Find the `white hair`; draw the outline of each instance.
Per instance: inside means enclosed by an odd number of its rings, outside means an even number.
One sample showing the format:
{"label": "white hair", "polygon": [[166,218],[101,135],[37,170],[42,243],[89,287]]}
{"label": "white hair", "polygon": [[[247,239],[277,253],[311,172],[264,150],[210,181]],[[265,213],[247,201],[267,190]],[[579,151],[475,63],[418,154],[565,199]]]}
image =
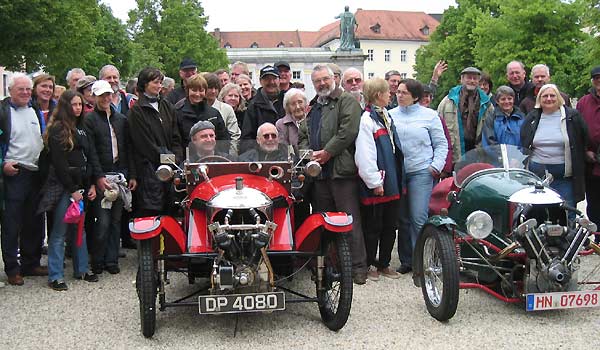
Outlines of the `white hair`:
{"label": "white hair", "polygon": [[346,69],[343,74],[342,76],[342,80],[345,81],[345,78],[347,74],[352,73],[358,73],[361,79],[363,78],[362,72],[361,72],[357,69],[353,67],[349,67],[351,68]]}
{"label": "white hair", "polygon": [[120,77],[120,73],[119,70],[113,65],[109,64],[102,67],[99,72],[99,76],[97,77],[102,80],[104,75],[106,72],[107,71],[112,69],[116,70]]}
{"label": "white hair", "polygon": [[510,61],[506,66],[506,70],[508,73],[509,67],[510,65],[514,63],[520,64],[518,65],[522,68],[521,69],[525,70],[525,66],[524,65],[521,61],[513,60],[514,61]]}
{"label": "white hair", "polygon": [[258,127],[257,132],[257,136],[263,135],[262,134],[264,129],[269,126],[274,128],[275,129],[275,133],[278,134],[278,132],[276,127],[274,124],[267,122],[265,122]]}
{"label": "white hair", "polygon": [[162,85],[162,87],[167,88],[175,85],[175,81],[174,79],[169,77],[165,77],[163,80]]}
{"label": "white hair", "polygon": [[80,68],[72,68],[67,72],[66,79],[67,82],[71,80],[70,79],[73,73],[77,73],[83,75],[81,76],[85,76],[86,74],[84,70]]}
{"label": "white hair", "polygon": [[31,78],[27,75],[25,73],[17,72],[18,73],[13,73],[10,77],[8,81],[8,90],[10,91],[15,84],[17,80],[24,79],[28,81],[30,89],[31,88],[33,88],[33,82]]}
{"label": "white hair", "polygon": [[534,66],[533,66],[531,70],[531,76],[533,76],[533,72],[538,69],[545,69],[546,75],[550,76],[550,72],[549,67],[544,64],[538,64]]}
{"label": "white hair", "polygon": [[283,100],[283,106],[285,110],[285,111],[289,113],[288,106],[288,104],[292,97],[299,95],[302,97],[306,105],[308,101],[304,91],[301,90],[296,88],[290,88],[285,94]]}
{"label": "white hair", "polygon": [[327,70],[328,73],[331,78],[332,76],[333,78],[334,74],[332,70],[329,66],[325,65],[317,64],[313,69],[313,73],[317,72],[318,71]]}

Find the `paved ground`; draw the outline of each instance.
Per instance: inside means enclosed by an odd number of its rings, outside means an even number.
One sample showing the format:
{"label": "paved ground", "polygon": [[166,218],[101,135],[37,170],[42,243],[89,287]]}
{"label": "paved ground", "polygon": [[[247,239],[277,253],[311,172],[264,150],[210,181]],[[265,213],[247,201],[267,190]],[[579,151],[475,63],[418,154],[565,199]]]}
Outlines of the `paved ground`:
{"label": "paved ground", "polygon": [[[45,277],[28,277],[23,287],[6,286],[0,289],[0,349],[194,349],[265,348],[324,349],[328,348],[361,349],[365,348],[378,349],[435,349],[523,348],[530,349],[592,349],[600,347],[600,308],[532,313],[526,313],[521,306],[504,304],[478,291],[461,291],[457,315],[447,323],[440,323],[430,317],[425,308],[420,289],[414,287],[408,275],[396,280],[385,279],[355,287],[351,316],[345,328],[336,333],[330,331],[321,323],[316,305],[308,304],[288,305],[287,311],[269,314],[233,316],[199,316],[195,308],[180,308],[158,313],[157,331],[153,339],[146,339],[140,334],[138,304],[133,282],[136,266],[135,251],[128,251],[128,258],[122,260],[122,273],[117,275],[102,274],[99,282],[95,284],[67,279],[69,292],[55,292],[47,287]],[[189,290],[186,278],[174,278],[170,290],[180,293]],[[308,274],[294,280],[296,286],[311,288]],[[0,282],[7,278],[1,272]],[[71,272],[70,260],[66,271]],[[599,264],[600,260],[594,256],[594,262]]]}

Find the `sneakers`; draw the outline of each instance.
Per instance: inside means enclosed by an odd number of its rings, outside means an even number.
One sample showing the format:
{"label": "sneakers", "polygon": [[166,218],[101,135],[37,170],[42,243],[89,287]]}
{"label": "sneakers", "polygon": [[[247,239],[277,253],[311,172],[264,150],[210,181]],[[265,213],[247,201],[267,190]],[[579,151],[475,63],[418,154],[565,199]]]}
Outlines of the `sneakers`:
{"label": "sneakers", "polygon": [[410,272],[412,271],[412,267],[407,265],[402,265],[395,271],[401,274],[405,274]]}
{"label": "sneakers", "polygon": [[68,290],[68,288],[66,284],[63,280],[55,280],[53,281],[48,283],[50,288],[51,288],[56,291],[64,291]]}
{"label": "sneakers", "polygon": [[97,275],[92,272],[88,272],[81,276],[77,277],[76,278],[76,279],[83,280],[89,282],[98,282],[99,279]]}
{"label": "sneakers", "polygon": [[379,279],[379,272],[375,266],[371,265],[368,270],[367,274],[367,278],[372,281],[378,281]]}
{"label": "sneakers", "polygon": [[111,274],[116,274],[120,273],[120,269],[119,266],[115,265],[110,265],[105,267],[105,270]]}
{"label": "sneakers", "polygon": [[400,274],[392,269],[388,266],[388,267],[381,269],[378,270],[379,274],[391,279],[398,279],[400,276]]}
{"label": "sneakers", "polygon": [[93,274],[99,275],[103,273],[103,267],[97,266],[92,266],[91,270]]}

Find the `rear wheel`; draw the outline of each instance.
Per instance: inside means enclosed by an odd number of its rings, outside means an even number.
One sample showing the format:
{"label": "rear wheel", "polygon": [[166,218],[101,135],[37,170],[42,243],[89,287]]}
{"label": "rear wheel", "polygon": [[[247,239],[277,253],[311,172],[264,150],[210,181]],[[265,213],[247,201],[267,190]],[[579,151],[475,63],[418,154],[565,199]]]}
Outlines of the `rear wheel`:
{"label": "rear wheel", "polygon": [[422,243],[414,253],[419,255],[417,257],[422,264],[422,268],[420,276],[420,283],[423,295],[428,311],[432,317],[440,321],[446,321],[453,317],[456,311],[459,297],[459,278],[458,265],[452,235],[446,231],[431,225],[424,228],[420,239]]}
{"label": "rear wheel", "polygon": [[140,316],[141,328],[143,335],[147,338],[152,337],[155,332],[156,312],[157,281],[154,260],[152,253],[152,240],[141,240],[138,250],[139,265],[136,280],[136,285],[140,306]]}
{"label": "rear wheel", "polygon": [[323,286],[324,290],[317,290],[320,314],[323,321],[329,329],[336,331],[342,328],[347,321],[351,309],[353,288],[352,279],[352,263],[348,237],[343,234],[339,234],[326,238],[323,243],[324,261]]}

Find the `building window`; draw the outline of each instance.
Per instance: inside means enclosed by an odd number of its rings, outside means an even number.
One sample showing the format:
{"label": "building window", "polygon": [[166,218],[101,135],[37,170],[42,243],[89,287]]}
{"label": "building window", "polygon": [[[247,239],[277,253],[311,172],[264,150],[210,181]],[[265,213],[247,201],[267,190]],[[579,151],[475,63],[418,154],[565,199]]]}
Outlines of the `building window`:
{"label": "building window", "polygon": [[374,73],[370,72],[368,74],[368,79],[372,79],[374,77]]}
{"label": "building window", "polygon": [[301,79],[301,71],[292,71],[292,79],[297,80]]}
{"label": "building window", "polygon": [[374,59],[374,50],[372,49],[368,49],[367,52],[367,61],[373,61]]}
{"label": "building window", "polygon": [[258,43],[254,42],[250,45],[250,48],[258,48]]}
{"label": "building window", "polygon": [[391,50],[385,50],[384,53],[384,60],[387,62],[391,61],[390,60]]}
{"label": "building window", "polygon": [[380,33],[381,24],[377,23],[369,28],[375,33]]}
{"label": "building window", "polygon": [[407,50],[401,50],[400,54],[400,58],[401,62],[406,62],[407,60]]}
{"label": "building window", "polygon": [[232,48],[232,46],[228,41],[224,46],[224,48],[229,49],[227,48]]}
{"label": "building window", "polygon": [[281,42],[276,46],[279,48],[284,48],[285,46],[286,45],[282,42]]}
{"label": "building window", "polygon": [[430,33],[429,27],[426,25],[419,30],[425,35],[429,35]]}
{"label": "building window", "polygon": [[400,74],[401,78],[402,79],[406,79],[407,77],[407,73],[402,73]]}

